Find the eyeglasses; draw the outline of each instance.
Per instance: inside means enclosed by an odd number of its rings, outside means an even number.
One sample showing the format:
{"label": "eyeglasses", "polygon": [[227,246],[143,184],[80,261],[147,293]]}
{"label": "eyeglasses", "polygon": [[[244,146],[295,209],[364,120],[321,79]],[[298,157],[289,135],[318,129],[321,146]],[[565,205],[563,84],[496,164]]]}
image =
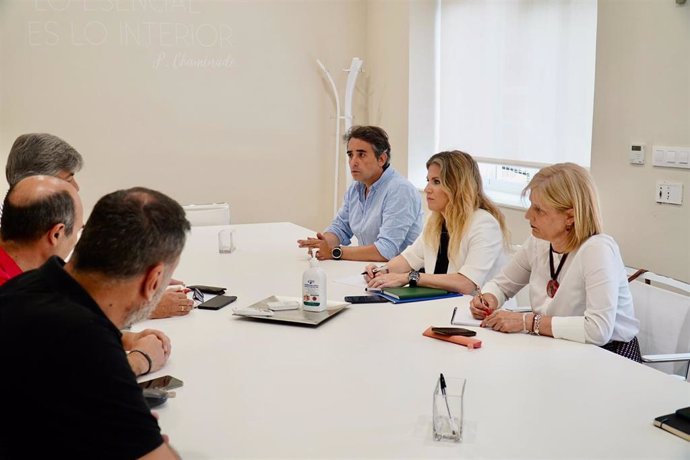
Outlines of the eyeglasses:
{"label": "eyeglasses", "polygon": [[193,300],[203,304],[204,301],[204,296],[202,292],[197,288],[189,288],[191,291]]}

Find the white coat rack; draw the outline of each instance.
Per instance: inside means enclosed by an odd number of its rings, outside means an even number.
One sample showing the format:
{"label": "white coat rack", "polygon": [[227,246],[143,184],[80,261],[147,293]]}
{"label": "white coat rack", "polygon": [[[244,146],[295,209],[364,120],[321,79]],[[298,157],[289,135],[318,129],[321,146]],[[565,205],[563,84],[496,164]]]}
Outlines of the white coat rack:
{"label": "white coat rack", "polygon": [[[333,214],[335,216],[339,208],[338,198],[339,172],[339,153],[341,141],[341,130],[340,132],[341,121],[344,121],[345,132],[351,128],[352,124],[352,105],[356,81],[362,69],[363,62],[360,58],[354,57],[349,68],[342,70],[348,74],[345,91],[344,110],[341,116],[340,99],[336,86],[330,73],[321,61],[317,59],[317,63],[323,72],[330,85],[335,100],[336,122],[335,149],[334,172],[335,176],[333,198]],[[346,187],[352,182],[351,176],[346,175]]]}

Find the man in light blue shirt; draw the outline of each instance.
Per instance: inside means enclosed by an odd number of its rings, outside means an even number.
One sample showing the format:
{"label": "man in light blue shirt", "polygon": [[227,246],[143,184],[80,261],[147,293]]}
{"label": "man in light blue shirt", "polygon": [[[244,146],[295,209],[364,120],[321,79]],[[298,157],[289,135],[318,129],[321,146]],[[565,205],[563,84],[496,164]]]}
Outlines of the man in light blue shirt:
{"label": "man in light blue shirt", "polygon": [[[422,229],[422,212],[420,192],[406,179],[397,173],[390,165],[390,146],[386,132],[382,128],[371,126],[354,126],[346,135],[349,165],[354,182],[346,192],[343,205],[329,227],[322,233],[318,233],[316,238],[310,237],[305,240],[298,240],[299,246],[317,250],[317,259],[335,259],[369,261],[386,261],[399,254],[418,237]],[[349,246],[353,235],[357,237],[360,246]]]}

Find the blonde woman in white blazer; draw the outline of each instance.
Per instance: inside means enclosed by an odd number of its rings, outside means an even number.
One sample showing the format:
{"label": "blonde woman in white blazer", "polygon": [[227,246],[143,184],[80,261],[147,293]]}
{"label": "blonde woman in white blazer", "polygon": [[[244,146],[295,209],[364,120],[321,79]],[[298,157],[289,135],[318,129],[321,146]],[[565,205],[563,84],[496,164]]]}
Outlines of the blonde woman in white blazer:
{"label": "blonde woman in white blazer", "polygon": [[424,190],[430,215],[422,233],[413,244],[387,263],[383,269],[376,270],[376,264],[367,265],[365,277],[369,286],[374,288],[397,287],[405,285],[431,287],[467,294],[475,292],[477,286],[482,284],[496,274],[507,261],[508,235],[503,215],[484,193],[481,177],[477,163],[469,154],[457,151],[435,153],[427,162],[427,185]]}

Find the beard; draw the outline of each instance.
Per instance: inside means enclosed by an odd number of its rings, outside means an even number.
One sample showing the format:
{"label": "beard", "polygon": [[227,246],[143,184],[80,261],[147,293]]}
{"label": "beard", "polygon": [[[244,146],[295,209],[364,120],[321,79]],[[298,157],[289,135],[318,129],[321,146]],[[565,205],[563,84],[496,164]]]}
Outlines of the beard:
{"label": "beard", "polygon": [[124,321],[125,327],[127,329],[135,323],[139,322],[148,318],[160,301],[167,287],[167,283],[161,285],[161,287],[150,300],[143,303],[137,308],[132,309]]}

